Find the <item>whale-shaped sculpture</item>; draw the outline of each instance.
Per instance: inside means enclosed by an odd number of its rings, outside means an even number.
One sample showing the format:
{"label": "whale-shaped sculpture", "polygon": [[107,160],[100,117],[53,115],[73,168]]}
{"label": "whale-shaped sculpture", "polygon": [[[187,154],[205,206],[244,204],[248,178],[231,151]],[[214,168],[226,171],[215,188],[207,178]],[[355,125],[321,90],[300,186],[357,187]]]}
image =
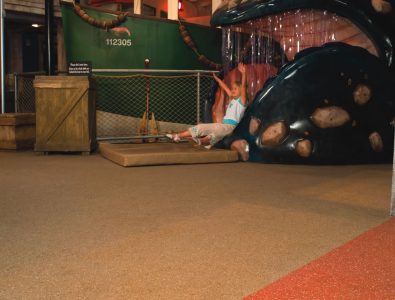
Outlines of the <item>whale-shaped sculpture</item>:
{"label": "whale-shaped sculpture", "polygon": [[[392,160],[394,135],[393,120],[395,113],[395,72],[393,58],[393,44],[395,40],[395,20],[391,1],[342,1],[300,0],[288,1],[262,0],[258,1],[247,1],[223,7],[213,17],[212,24],[223,26],[224,42],[224,78],[229,82],[238,79],[234,69],[238,63],[245,62],[250,71],[249,92],[251,104],[234,132],[216,146],[236,149],[243,160],[271,163],[333,164],[388,162]],[[256,76],[258,69],[277,68],[277,75],[265,78]],[[218,91],[216,99],[207,100],[207,111],[218,106]],[[216,111],[211,116],[214,120]],[[210,113],[205,116],[210,120]]]}
{"label": "whale-shaped sculpture", "polygon": [[300,53],[292,63],[285,65],[278,75],[268,82],[256,98],[231,136],[226,137],[222,143],[224,147],[237,149],[244,160],[285,163],[306,163],[323,164],[387,162],[392,160],[394,132],[392,125],[395,109],[395,81],[386,66],[374,56],[370,55],[366,50],[358,47],[335,43],[325,45],[320,48],[307,49]]}

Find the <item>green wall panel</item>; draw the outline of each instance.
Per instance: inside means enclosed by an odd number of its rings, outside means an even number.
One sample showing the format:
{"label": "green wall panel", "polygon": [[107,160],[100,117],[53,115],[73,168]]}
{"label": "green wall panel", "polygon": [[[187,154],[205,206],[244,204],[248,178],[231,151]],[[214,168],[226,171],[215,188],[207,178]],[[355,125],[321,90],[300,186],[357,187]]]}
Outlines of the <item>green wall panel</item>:
{"label": "green wall panel", "polygon": [[[183,41],[179,33],[177,22],[159,19],[136,17],[128,17],[126,21],[118,27],[128,29],[130,34],[123,32],[117,33],[112,30],[101,29],[88,24],[75,14],[71,6],[63,5],[62,8],[66,53],[68,61],[92,61],[93,68],[100,69],[144,69],[144,58],[150,58],[150,69],[209,69],[199,62],[196,55]],[[187,29],[198,48],[200,53],[216,63],[221,62],[221,32],[217,29],[195,25],[187,25]],[[115,15],[91,9],[85,9],[89,15],[99,20],[113,19]]]}

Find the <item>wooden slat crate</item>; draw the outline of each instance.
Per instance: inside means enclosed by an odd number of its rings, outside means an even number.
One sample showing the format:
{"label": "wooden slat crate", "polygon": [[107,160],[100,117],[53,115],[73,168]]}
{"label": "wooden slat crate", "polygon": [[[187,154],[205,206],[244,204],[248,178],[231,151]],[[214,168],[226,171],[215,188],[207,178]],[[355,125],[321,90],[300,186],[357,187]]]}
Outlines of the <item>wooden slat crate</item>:
{"label": "wooden slat crate", "polygon": [[35,137],[35,113],[5,113],[0,115],[0,149],[9,149],[13,150],[22,149],[32,149],[34,145]]}
{"label": "wooden slat crate", "polygon": [[95,122],[95,92],[93,80],[85,76],[36,76],[34,83],[36,98],[36,138],[35,151],[45,152],[56,151],[89,153],[96,147]]}

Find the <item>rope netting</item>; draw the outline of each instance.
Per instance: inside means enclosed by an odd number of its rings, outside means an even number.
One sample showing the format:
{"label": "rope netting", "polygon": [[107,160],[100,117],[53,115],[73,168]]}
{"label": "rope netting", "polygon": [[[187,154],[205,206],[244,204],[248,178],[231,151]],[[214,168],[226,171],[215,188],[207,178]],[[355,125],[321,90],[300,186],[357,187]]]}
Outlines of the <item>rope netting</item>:
{"label": "rope netting", "polygon": [[[177,75],[163,74],[159,75],[143,74],[121,75],[94,75],[97,87],[96,101],[97,119],[97,138],[133,136],[138,134],[144,113],[151,119],[153,114],[160,133],[183,130],[191,125],[202,121],[204,112],[204,104],[212,83],[212,76],[198,73],[192,74],[181,74]],[[151,128],[147,128],[148,133]],[[147,126],[150,126],[148,121]]]}

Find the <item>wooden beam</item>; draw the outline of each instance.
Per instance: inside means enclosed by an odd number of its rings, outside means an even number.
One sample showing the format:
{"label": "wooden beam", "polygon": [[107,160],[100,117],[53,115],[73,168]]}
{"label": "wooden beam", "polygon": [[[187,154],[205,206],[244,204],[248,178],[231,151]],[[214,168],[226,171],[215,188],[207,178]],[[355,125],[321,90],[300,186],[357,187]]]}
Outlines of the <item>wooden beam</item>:
{"label": "wooden beam", "polygon": [[[16,0],[5,0],[4,6],[6,11],[13,11],[27,13],[42,15],[45,15],[45,5],[44,1],[40,0],[33,0],[29,1],[25,0],[20,1]],[[61,15],[59,1],[53,0],[54,8],[54,15],[58,17],[62,16]]]}

